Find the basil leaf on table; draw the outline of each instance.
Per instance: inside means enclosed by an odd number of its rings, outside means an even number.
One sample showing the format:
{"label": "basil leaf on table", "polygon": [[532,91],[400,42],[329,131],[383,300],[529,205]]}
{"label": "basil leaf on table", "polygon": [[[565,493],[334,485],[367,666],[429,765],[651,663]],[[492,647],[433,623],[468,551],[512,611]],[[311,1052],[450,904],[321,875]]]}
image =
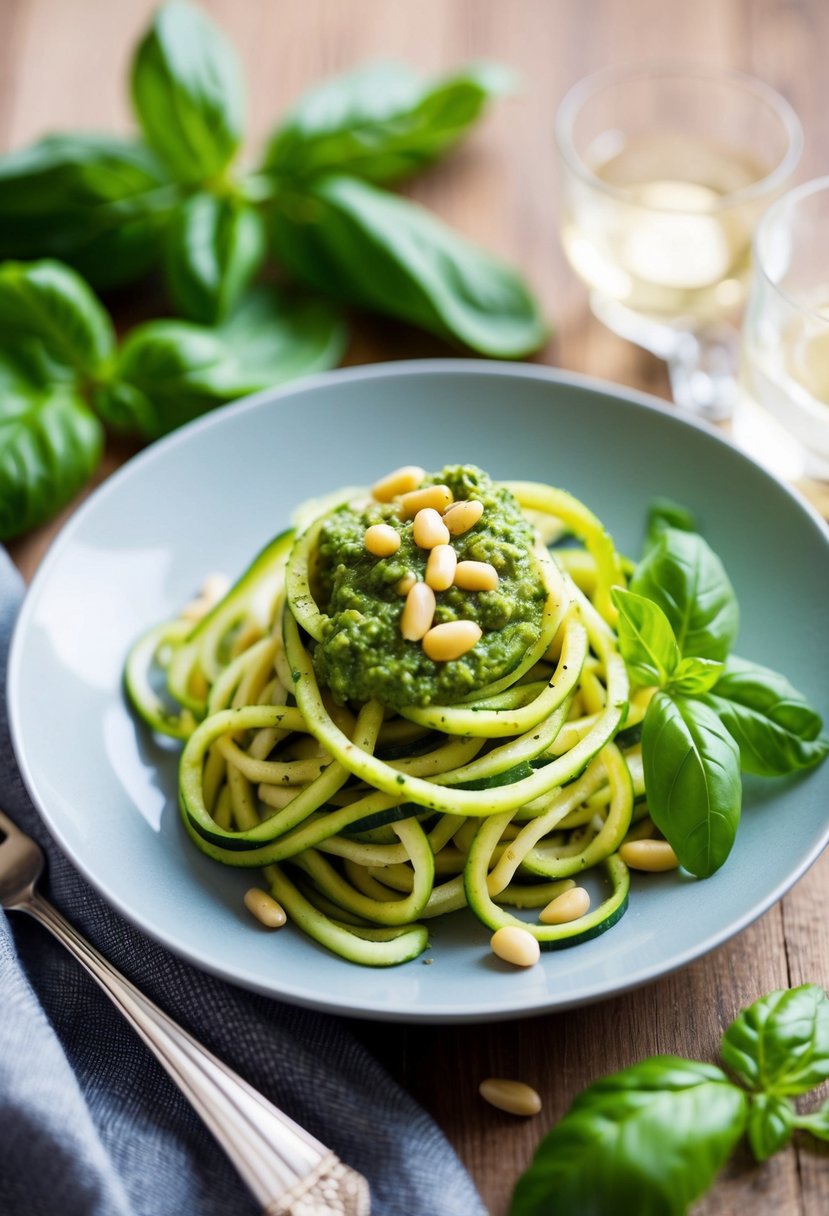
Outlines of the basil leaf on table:
{"label": "basil leaf on table", "polygon": [[722,674],[704,700],[717,714],[739,745],[743,770],[763,776],[783,775],[815,765],[829,753],[829,740],[821,736],[822,718],[785,677],[760,665],[731,655]]}
{"label": "basil leaf on table", "polygon": [[39,339],[52,358],[82,375],[95,376],[105,372],[115,353],[115,333],[108,314],[90,288],[76,272],[56,261],[43,260],[31,263],[7,262],[0,266],[0,327],[6,340],[14,336]]}
{"label": "basil leaf on table", "polygon": [[224,341],[234,352],[241,370],[240,377],[247,377],[252,391],[285,383],[295,378],[327,370],[340,362],[347,340],[347,330],[339,309],[329,301],[308,295],[262,285],[248,291],[237,308],[219,330]]}
{"label": "basil leaf on table", "polygon": [[829,1077],[829,1000],[825,991],[816,985],[809,984],[792,989],[778,990],[768,994],[741,1012],[724,1033],[721,1052],[722,1060],[748,1088],[779,1096],[794,1096],[806,1093]]}
{"label": "basil leaf on table", "polygon": [[611,591],[612,600],[619,613],[617,629],[620,650],[632,680],[646,687],[652,685],[663,688],[680,663],[680,653],[671,625],[662,609],[649,599],[618,587]]}
{"label": "basil leaf on table", "polygon": [[657,1056],[596,1082],[578,1096],[566,1116],[543,1139],[528,1171],[519,1179],[510,1208],[510,1216],[599,1216],[683,1216],[689,1205],[708,1188],[745,1129],[747,1096],[716,1067],[668,1056]]}
{"label": "basil leaf on table", "polygon": [[305,94],[284,118],[270,140],[262,166],[264,171],[291,177],[305,177],[321,173],[342,172],[378,183],[398,181],[425,167],[451,148],[465,134],[490,99],[508,90],[513,79],[507,70],[492,64],[473,64],[453,76],[437,80],[423,80],[405,64],[376,62],[329,80]]}
{"label": "basil leaf on table", "polygon": [[264,224],[257,210],[240,200],[220,197],[206,192],[195,193],[178,209],[168,230],[165,257],[165,267],[168,290],[178,311],[186,318],[207,325],[221,322],[235,306],[260,266],[265,252]]}
{"label": "basil leaf on table", "polygon": [[300,280],[343,301],[404,320],[445,338],[454,338],[489,356],[518,358],[540,347],[547,333],[529,289],[517,273],[459,237],[419,206],[352,177],[332,176],[309,182],[305,194],[290,196],[271,212],[271,246],[280,262]]}
{"label": "basil leaf on table", "polygon": [[742,789],[737,745],[711,709],[699,701],[658,691],[652,699],[645,714],[642,731],[642,756],[648,809],[653,821],[672,846],[682,866],[697,877],[708,877],[724,863],[733,845],[740,816]]}
{"label": "basil leaf on table", "polygon": [[148,143],[159,155],[175,179],[198,184],[222,173],[236,154],[242,138],[244,118],[244,83],[236,54],[218,29],[200,9],[181,0],[173,0],[157,10],[149,31],[137,49],[132,66],[132,96],[137,118]]}
{"label": "basil leaf on table", "polygon": [[656,602],[665,613],[674,631],[682,655],[724,661],[737,634],[739,615],[735,593],[719,558],[698,534],[666,526],[660,531],[654,544],[647,550],[630,583],[630,590]]}
{"label": "basil leaf on table", "polygon": [[795,1123],[794,1109],[788,1099],[769,1094],[756,1094],[751,1097],[746,1130],[750,1146],[757,1161],[763,1162],[788,1144],[793,1134]]}
{"label": "basil leaf on table", "polygon": [[0,259],[56,258],[73,265],[93,286],[104,288],[131,281],[147,272],[160,257],[160,237],[167,219],[178,198],[177,188],[172,185],[154,155],[144,145],[112,136],[80,133],[47,136],[30,146],[0,158]]}
{"label": "basil leaf on table", "polygon": [[88,481],[98,464],[103,446],[103,427],[75,391],[70,377],[52,376],[47,357],[35,343],[22,342],[13,349],[0,349],[0,540],[5,540],[37,526],[57,513]]}

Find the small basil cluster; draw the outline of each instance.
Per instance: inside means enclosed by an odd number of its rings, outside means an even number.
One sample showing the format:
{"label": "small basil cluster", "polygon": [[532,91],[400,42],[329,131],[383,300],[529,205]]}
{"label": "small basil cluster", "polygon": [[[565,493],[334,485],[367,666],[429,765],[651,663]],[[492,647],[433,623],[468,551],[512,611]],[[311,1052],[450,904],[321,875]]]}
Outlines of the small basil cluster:
{"label": "small basil cluster", "polygon": [[721,866],[731,852],[740,818],[742,794],[741,770],[768,777],[783,775],[818,764],[829,751],[820,716],[785,678],[774,671],[730,654],[739,622],[737,599],[720,559],[694,530],[694,521],[681,508],[663,502],[651,510],[644,555],[636,567],[628,589],[614,588],[620,648],[634,685],[656,688],[640,729],[646,797],[650,816],[673,848],[682,866],[697,877],[707,877]]}
{"label": "small basil cluster", "polygon": [[531,1165],[516,1185],[509,1216],[581,1216],[589,1212],[610,1216],[680,1216],[709,1188],[744,1133],[757,1160],[762,1162],[787,1145],[797,1129],[829,1142],[829,1100],[812,1113],[798,1114],[792,1099],[805,1094],[829,1078],[829,999],[819,986],[807,985],[773,992],[744,1010],[725,1031],[720,1056],[737,1083],[715,1066],[671,1056],[654,1056],[593,1084],[578,1096],[569,1111],[541,1142]]}
{"label": "small basil cluster", "polygon": [[[0,259],[16,261],[3,267],[0,293],[0,537],[11,536],[47,519],[83,484],[98,460],[102,430],[90,407],[107,422],[151,438],[219,403],[340,361],[345,332],[336,308],[343,303],[398,318],[493,357],[520,357],[542,345],[547,331],[527,286],[516,272],[463,240],[418,206],[381,188],[411,176],[451,150],[491,100],[510,86],[507,72],[493,65],[474,65],[443,80],[423,80],[402,64],[372,64],[325,83],[301,98],[274,131],[259,165],[250,173],[237,166],[244,131],[245,89],[237,57],[222,35],[197,7],[175,0],[159,9],[132,59],[131,94],[143,141],[83,133],[53,135],[0,160]],[[116,355],[111,324],[88,286],[103,290],[133,282],[160,267],[173,308],[185,322],[153,322],[132,333]],[[329,301],[273,290],[250,293],[250,284],[272,258],[283,275]]]}

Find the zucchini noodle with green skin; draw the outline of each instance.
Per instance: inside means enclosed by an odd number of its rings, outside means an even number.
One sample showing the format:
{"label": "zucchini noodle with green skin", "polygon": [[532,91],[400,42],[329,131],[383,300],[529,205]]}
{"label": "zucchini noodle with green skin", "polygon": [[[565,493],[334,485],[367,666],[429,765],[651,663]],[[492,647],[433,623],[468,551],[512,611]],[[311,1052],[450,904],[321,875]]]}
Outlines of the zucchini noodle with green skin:
{"label": "zucchini noodle with green skin", "polygon": [[[434,592],[433,624],[472,620],[476,643],[453,658],[431,659],[426,640],[403,637],[400,624],[410,582],[429,583],[428,552],[419,550],[404,496],[363,497],[330,508],[303,529],[276,535],[223,597],[194,623],[182,617],[155,627],[136,642],[125,667],[131,705],[152,730],[184,741],[179,774],[179,802],[185,830],[198,849],[222,864],[263,870],[268,889],[295,925],[331,951],[355,963],[381,967],[412,960],[427,947],[429,920],[467,907],[489,931],[521,925],[548,949],[576,944],[609,929],[626,911],[630,878],[618,851],[624,841],[654,834],[644,808],[641,757],[633,737],[647,707],[647,692],[632,695],[617,644],[611,587],[625,584],[625,566],[602,523],[583,504],[562,490],[535,483],[495,483],[472,466],[453,466],[434,476],[415,476],[417,488],[475,504],[474,521],[446,538],[466,570],[488,566],[483,590],[464,589],[461,580]],[[538,912],[589,872],[594,873],[599,904],[566,923],[539,923]],[[380,523],[391,552],[368,551],[367,529]],[[574,543],[549,549],[544,542],[561,535]]]}

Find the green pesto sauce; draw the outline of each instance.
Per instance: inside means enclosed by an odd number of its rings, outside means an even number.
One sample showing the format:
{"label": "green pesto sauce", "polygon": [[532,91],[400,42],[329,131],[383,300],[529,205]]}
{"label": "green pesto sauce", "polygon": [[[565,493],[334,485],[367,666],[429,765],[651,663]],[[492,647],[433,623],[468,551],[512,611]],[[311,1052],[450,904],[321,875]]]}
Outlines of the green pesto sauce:
{"label": "green pesto sauce", "polygon": [[[421,483],[449,485],[455,500],[474,499],[485,504],[482,519],[464,535],[449,538],[461,560],[489,561],[499,573],[498,589],[488,592],[465,591],[455,587],[436,594],[435,624],[466,618],[477,622],[485,632],[474,648],[458,659],[440,663],[427,658],[420,642],[408,642],[401,637],[400,620],[405,601],[395,586],[409,570],[423,581],[429,551],[419,549],[412,538],[412,521],[402,522],[394,505],[372,504],[362,511],[345,505],[332,512],[322,527],[313,575],[316,598],[327,617],[322,639],[314,650],[314,665],[320,682],[328,687],[338,702],[377,700],[388,706],[452,704],[510,673],[539,638],[546,593],[532,556],[533,530],[511,493],[474,466],[450,466]],[[389,523],[401,534],[401,546],[393,556],[379,559],[366,551],[364,540],[366,528],[377,523]]]}

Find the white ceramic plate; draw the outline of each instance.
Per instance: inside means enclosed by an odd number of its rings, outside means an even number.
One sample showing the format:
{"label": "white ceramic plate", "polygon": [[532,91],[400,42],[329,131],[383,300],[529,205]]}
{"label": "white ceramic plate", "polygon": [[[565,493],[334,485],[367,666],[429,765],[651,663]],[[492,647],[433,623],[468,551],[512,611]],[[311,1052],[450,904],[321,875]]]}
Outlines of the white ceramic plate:
{"label": "white ceramic plate", "polygon": [[433,947],[423,959],[385,971],[347,965],[290,928],[273,935],[256,927],[241,904],[251,873],[228,870],[203,857],[185,837],[176,807],[176,756],[134,723],[122,696],[121,675],[126,650],[139,631],[177,611],[211,570],[238,574],[262,544],[285,525],[296,502],[346,484],[362,484],[405,462],[436,469],[448,462],[475,462],[499,478],[528,478],[564,486],[590,503],[627,553],[638,554],[647,504],[656,496],[670,496],[691,508],[733,579],[743,610],[737,652],[780,670],[826,715],[829,710],[829,648],[826,644],[826,606],[829,601],[829,536],[824,526],[783,487],[713,433],[638,394],[538,368],[456,360],[379,365],[337,372],[224,409],[154,445],[109,480],[73,518],[57,540],[30,588],[14,637],[8,684],[13,735],[24,778],[48,825],[67,854],[113,906],[179,955],[236,983],[296,1003],[353,1015],[405,1021],[485,1020],[523,1015],[585,1003],[642,984],[711,950],[769,908],[817,857],[829,838],[829,764],[795,780],[747,781],[743,819],[733,853],[723,870],[703,883],[674,874],[634,877],[629,910],[617,927],[585,945],[544,955],[540,966],[516,973],[489,953],[487,931],[466,911],[434,925]]}

